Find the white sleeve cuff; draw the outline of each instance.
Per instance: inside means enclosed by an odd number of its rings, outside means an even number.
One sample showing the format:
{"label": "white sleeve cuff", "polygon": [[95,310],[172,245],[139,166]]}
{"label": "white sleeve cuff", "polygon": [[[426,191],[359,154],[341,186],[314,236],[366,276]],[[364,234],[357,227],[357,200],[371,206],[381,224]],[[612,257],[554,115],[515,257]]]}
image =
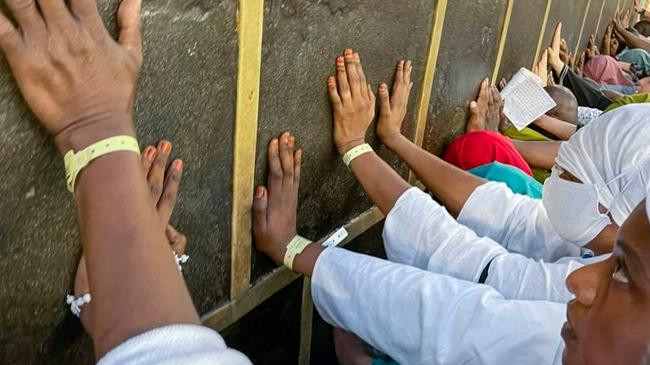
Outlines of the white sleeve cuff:
{"label": "white sleeve cuff", "polygon": [[215,331],[206,327],[194,325],[179,324],[156,328],[134,337],[114,348],[98,361],[98,365],[127,364],[131,365],[160,364],[186,364],[251,365],[250,361],[241,353],[227,347],[222,337]]}

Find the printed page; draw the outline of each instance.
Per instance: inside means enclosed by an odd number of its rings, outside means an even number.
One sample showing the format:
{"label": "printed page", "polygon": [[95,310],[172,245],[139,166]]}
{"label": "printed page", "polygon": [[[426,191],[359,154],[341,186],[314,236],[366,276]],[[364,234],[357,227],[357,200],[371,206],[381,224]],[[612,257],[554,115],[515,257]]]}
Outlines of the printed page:
{"label": "printed page", "polygon": [[501,94],[505,101],[504,112],[506,116],[515,127],[520,131],[526,127],[535,120],[556,106],[555,102],[542,87],[539,78],[529,70],[522,68],[512,79],[503,90]]}

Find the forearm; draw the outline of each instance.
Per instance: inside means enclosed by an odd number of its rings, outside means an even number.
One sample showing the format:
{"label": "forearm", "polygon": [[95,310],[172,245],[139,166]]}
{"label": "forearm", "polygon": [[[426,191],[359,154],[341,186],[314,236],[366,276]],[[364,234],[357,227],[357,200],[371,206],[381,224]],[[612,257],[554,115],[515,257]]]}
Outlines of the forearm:
{"label": "forearm", "polygon": [[[376,153],[372,152],[359,156],[350,163],[350,169],[373,202],[380,210],[384,214],[388,214],[402,194],[411,187],[403,178],[399,175],[384,161],[376,154]],[[312,275],[316,263],[325,248],[317,243],[312,243],[299,255],[295,259],[293,265],[293,270],[298,273],[308,276]]]}
{"label": "forearm", "polygon": [[[437,363],[452,364],[469,363],[477,359],[476,354],[480,354],[480,359],[482,363],[500,364],[506,361],[517,363],[551,363],[561,339],[556,335],[564,320],[565,306],[556,303],[508,301],[492,288],[410,267],[335,248],[329,249],[319,262],[312,280],[312,292],[316,308],[326,322],[355,333],[365,341],[403,364],[422,364]],[[502,329],[496,329],[496,336],[505,344],[521,344],[521,339],[526,338],[532,346],[527,346],[528,351],[516,351],[516,346],[496,347],[484,337],[489,333],[495,335],[494,323],[508,323],[515,324]]]}
{"label": "forearm", "polygon": [[403,193],[412,186],[398,174],[383,160],[376,154],[376,153],[372,152],[360,156],[352,161],[349,168],[370,198],[383,214],[387,214],[391,210],[395,203]]}
{"label": "forearm", "polygon": [[650,41],[642,37],[636,35],[632,33],[626,29],[617,26],[616,29],[619,35],[621,35],[629,48],[640,48],[650,52]]}
{"label": "forearm", "polygon": [[534,124],[552,134],[561,140],[566,140],[570,139],[572,135],[576,132],[577,128],[575,125],[566,122],[547,115],[543,115],[543,116],[536,120]]}
{"label": "forearm", "polygon": [[[169,324],[184,323],[199,323],[198,317],[182,278],[178,272],[142,173],[139,156],[132,152],[114,152],[95,159],[79,173],[75,190],[75,195],[81,230],[81,237],[89,271],[90,286],[92,290],[94,313],[99,314],[92,318],[96,332],[92,333],[97,357],[101,356],[115,346],[144,331]],[[95,142],[98,135],[91,133],[92,137],[70,138],[68,145],[75,145],[75,151]],[[123,134],[132,134],[131,128],[124,128]],[[60,148],[65,149],[65,142]]]}
{"label": "forearm", "polygon": [[512,140],[515,147],[519,152],[527,163],[533,167],[548,169],[552,168],[555,162],[561,142],[559,141],[526,141]]}
{"label": "forearm", "polygon": [[486,181],[448,163],[438,157],[419,147],[402,135],[399,135],[385,141],[386,145],[404,161],[405,161],[423,183],[442,203],[452,215],[456,216],[459,214],[467,200],[477,187],[485,183]]}

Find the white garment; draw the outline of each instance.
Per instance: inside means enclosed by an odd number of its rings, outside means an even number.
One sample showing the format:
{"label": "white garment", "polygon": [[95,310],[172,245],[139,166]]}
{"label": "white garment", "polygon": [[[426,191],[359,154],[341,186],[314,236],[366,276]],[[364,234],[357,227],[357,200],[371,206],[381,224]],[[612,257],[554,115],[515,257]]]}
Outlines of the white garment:
{"label": "white garment", "polygon": [[247,365],[253,364],[244,355],[237,351],[228,348],[220,335],[216,332],[206,327],[195,325],[171,325],[148,331],[128,340],[110,351],[98,361],[98,365],[125,364],[133,365],[166,364]]}
{"label": "white garment", "polygon": [[503,184],[494,182],[488,182],[475,189],[466,202],[458,217],[458,222],[470,228],[480,236],[488,237],[499,243],[510,252],[517,253],[533,259],[554,262],[566,257],[580,257],[589,252],[566,241],[556,233],[549,220],[541,200],[528,197],[524,195],[515,194]]}
{"label": "white garment", "polygon": [[[477,282],[486,267],[490,262],[486,283],[501,293],[505,299],[534,300],[542,300],[566,303],[574,296],[565,288],[566,277],[575,270],[583,266],[580,257],[566,257],[554,264],[529,258],[516,253],[509,253],[506,249],[489,237],[480,237],[469,228],[459,223],[428,195],[416,188],[411,188],[398,199],[386,218],[383,235],[385,250],[390,261],[406,265],[468,281]],[[488,183],[508,191],[513,201],[515,197],[504,183]],[[579,251],[574,245],[566,245],[566,253]]]}
{"label": "white garment", "polygon": [[[650,157],[650,104],[632,104],[618,108],[603,115],[575,133],[570,140],[562,143],[556,160],[556,164],[576,177],[582,182],[598,186],[600,203],[610,211],[612,218],[620,226],[645,196],[645,189],[637,172],[639,165]],[[545,198],[552,199],[551,195]]]}
{"label": "white garment", "polygon": [[578,109],[577,123],[578,128],[582,128],[603,114],[603,111],[595,108],[585,107],[579,106]]}
{"label": "white garment", "polygon": [[314,269],[311,288],[315,307],[328,323],[355,333],[372,346],[389,355],[401,364],[416,365],[457,364],[561,364],[564,345],[560,337],[560,330],[565,319],[566,305],[551,302],[506,300],[500,293],[490,287],[355,253],[339,248],[328,248],[319,256]]}

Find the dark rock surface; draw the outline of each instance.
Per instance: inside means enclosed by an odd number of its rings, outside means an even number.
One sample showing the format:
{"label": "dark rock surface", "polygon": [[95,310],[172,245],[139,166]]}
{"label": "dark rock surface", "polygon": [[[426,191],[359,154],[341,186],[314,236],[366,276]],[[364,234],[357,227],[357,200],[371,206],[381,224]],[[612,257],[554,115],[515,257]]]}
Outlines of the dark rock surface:
{"label": "dark rock surface", "polygon": [[[546,2],[537,0],[515,0],[513,6],[513,8],[499,74],[499,80],[503,77],[508,78],[522,67],[530,68],[534,61],[536,48],[543,20],[543,16],[546,8]],[[542,15],[534,16],[538,14]]]}
{"label": "dark rock surface", "polygon": [[[566,41],[569,47],[569,51],[573,52],[577,44],[580,31],[585,11],[587,10],[588,0],[573,0],[571,1],[553,1],[547,24],[543,45],[549,45],[557,22],[563,22],[562,36]],[[597,18],[592,21],[597,22]]]}
{"label": "dark rock surface", "polygon": [[479,0],[475,1],[451,2],[447,11],[438,60],[424,141],[424,148],[439,155],[448,143],[465,130],[469,101],[475,99],[480,81],[487,77],[491,79],[496,60],[498,44],[506,9],[507,0]]}
{"label": "dark rock surface", "polygon": [[[187,167],[182,184],[182,194],[171,222],[189,237],[188,253],[192,258],[184,273],[196,304],[203,313],[228,299],[229,276],[232,137],[237,63],[236,1],[213,1],[168,0],[143,2],[143,30],[145,58],[136,110],[137,128],[142,146],[166,138],[174,143],[173,155],[184,159]],[[0,274],[4,278],[0,287],[0,363],[86,363],[92,360],[92,350],[65,304],[65,296],[71,289],[81,249],[72,196],[65,190],[63,164],[50,139],[38,125],[20,97],[3,59],[0,68],[0,125],[3,131],[0,135],[0,150],[4,159],[0,189],[4,193],[0,205]],[[111,29],[115,28],[114,19],[118,0],[101,1],[100,6]]]}
{"label": "dark rock surface", "polygon": [[[256,181],[261,184],[266,178],[266,144],[286,129],[295,134],[300,147],[304,149],[299,213],[298,231],[309,238],[318,239],[372,206],[357,182],[344,166],[333,145],[331,108],[327,97],[326,80],[329,75],[333,75],[335,59],[348,46],[360,53],[366,75],[375,92],[380,82],[392,83],[395,66],[399,59],[411,59],[414,65],[413,76],[414,81],[407,120],[404,124],[404,131],[411,136],[415,131],[415,112],[420,91],[435,6],[434,0],[419,0],[407,2],[385,2],[379,7],[367,1],[307,1],[267,1],[265,9],[264,37]],[[254,252],[253,261],[253,281],[275,266],[266,258]],[[390,153],[382,147],[381,154],[406,177],[407,169]],[[375,139],[374,147],[380,147]]]}
{"label": "dark rock surface", "polygon": [[[380,81],[392,82],[395,64],[401,57],[414,61],[413,86],[404,132],[412,138],[430,36],[437,0],[371,2],[362,0],[266,0],[260,109],[255,182],[266,181],[266,142],[286,129],[294,133],[305,150],[299,212],[299,233],[316,240],[371,207],[371,203],[338,157],[331,140],[331,113],[325,86],[326,77],[334,72],[334,58],[349,46],[361,53],[367,76],[375,91]],[[143,2],[143,28],[145,59],[136,109],[136,123],[142,147],[164,138],[174,142],[173,156],[186,162],[181,197],[171,222],[189,237],[188,253],[193,258],[183,271],[197,307],[202,314],[227,302],[230,284],[230,237],[233,137],[237,72],[237,0],[153,0]],[[0,276],[0,363],[92,364],[92,348],[77,319],[69,313],[63,298],[71,289],[81,249],[73,202],[64,185],[63,164],[51,141],[27,109],[4,60],[0,56],[0,150],[4,159],[0,184]],[[425,147],[437,154],[465,128],[468,102],[475,98],[479,80],[492,76],[507,0],[455,1],[449,1],[425,134]],[[297,356],[301,283],[300,279],[268,300],[223,333],[229,343],[249,354],[257,364],[294,363]],[[546,1],[516,0],[501,68],[502,75],[532,63]],[[575,48],[587,0],[567,1],[555,0],[546,31],[545,45],[557,19],[565,22],[564,35]],[[600,25],[598,43],[616,7],[617,0],[592,0],[582,42],[595,27],[601,1],[606,1]],[[351,248],[381,256],[381,225],[377,225],[352,243]],[[120,0],[99,0],[100,8],[110,29],[115,35],[115,11]],[[322,348],[329,348],[325,324],[315,321],[313,360]],[[253,258],[253,282],[259,279],[274,266],[255,252]],[[408,169],[370,135],[373,146],[405,177]]]}

